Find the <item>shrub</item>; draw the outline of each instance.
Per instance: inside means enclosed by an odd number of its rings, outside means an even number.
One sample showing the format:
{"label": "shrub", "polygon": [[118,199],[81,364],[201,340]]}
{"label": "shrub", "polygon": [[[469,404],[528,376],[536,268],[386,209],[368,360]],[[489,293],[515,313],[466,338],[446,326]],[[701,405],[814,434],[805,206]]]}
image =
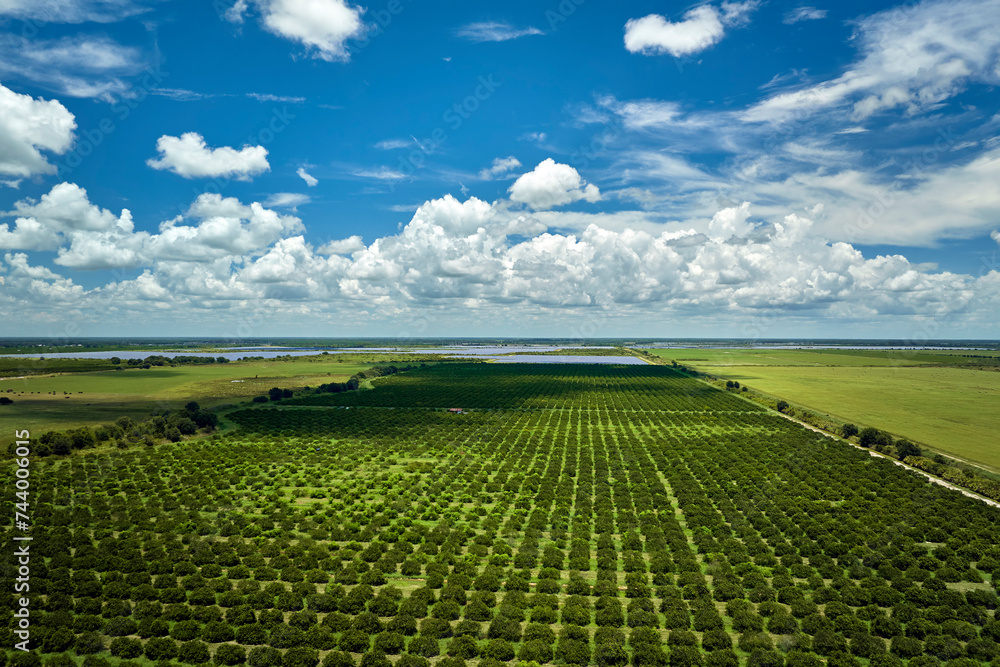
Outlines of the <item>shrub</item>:
{"label": "shrub", "polygon": [[643,643],[638,645],[633,645],[632,652],[632,664],[638,667],[664,667],[668,662],[667,657],[662,648],[659,644],[647,643]]}
{"label": "shrub", "polygon": [[844,651],[835,651],[828,656],[827,661],[827,667],[861,667],[861,663],[857,658]]}
{"label": "shrub", "polygon": [[786,667],[823,667],[823,661],[814,654],[796,650],[788,652],[786,659]]}
{"label": "shrub", "polygon": [[988,638],[976,638],[968,642],[965,649],[968,657],[984,662],[986,662],[1000,657],[1000,645]]}
{"label": "shrub", "polygon": [[627,664],[628,656],[622,645],[617,643],[601,643],[596,645],[594,653],[594,662],[601,667],[610,667]]}
{"label": "shrub", "polygon": [[224,665],[236,665],[245,662],[246,658],[246,653],[244,647],[236,644],[221,644],[216,650],[212,660],[217,664]]}
{"label": "shrub", "polygon": [[405,645],[405,639],[403,635],[393,632],[383,632],[376,636],[374,642],[374,649],[382,652],[388,655],[397,655],[402,651]]}
{"label": "shrub", "polygon": [[220,643],[233,640],[235,635],[231,626],[224,622],[214,621],[206,624],[202,631],[201,635],[204,640],[210,643]]}
{"label": "shrub", "polygon": [[275,626],[269,631],[268,642],[272,647],[279,648],[290,648],[302,646],[305,642],[305,634],[298,628],[282,623]]}
{"label": "shrub", "polygon": [[370,651],[363,654],[360,663],[361,667],[392,667],[392,663],[388,659],[385,654],[378,651]]}
{"label": "shrub", "polygon": [[962,655],[962,648],[960,643],[952,637],[941,635],[932,635],[925,638],[925,651],[930,654],[935,656],[942,660],[952,660]]}
{"label": "shrub", "polygon": [[273,647],[259,646],[250,650],[247,656],[247,664],[251,667],[278,667],[282,661],[282,653]]}
{"label": "shrub", "polygon": [[704,664],[704,660],[701,651],[692,646],[677,646],[671,648],[669,661],[670,667],[699,667]]}
{"label": "shrub", "polygon": [[472,637],[466,635],[456,637],[449,642],[447,649],[448,656],[470,659],[477,657],[479,653],[478,644]]}
{"label": "shrub", "polygon": [[482,656],[486,658],[491,658],[503,662],[509,661],[515,657],[515,651],[510,642],[504,639],[495,638],[490,640],[482,650]]}
{"label": "shrub", "polygon": [[[76,637],[70,628],[65,626],[56,628],[43,639],[41,648],[43,653],[58,653],[67,650],[74,644]],[[112,643],[112,648],[115,644],[115,639]],[[139,651],[141,655],[141,643]],[[130,658],[136,656],[126,656]]]}
{"label": "shrub", "polygon": [[236,628],[234,635],[237,643],[244,645],[258,645],[267,643],[268,634],[265,628],[257,623],[252,625],[247,625]]}
{"label": "shrub", "polygon": [[319,657],[318,653],[315,649],[304,647],[290,648],[286,651],[282,659],[282,667],[316,667],[319,663]]}
{"label": "shrub", "polygon": [[366,633],[353,628],[343,632],[338,642],[338,648],[349,653],[362,653],[369,649],[371,642],[371,637]]}
{"label": "shrub", "polygon": [[191,664],[199,664],[209,662],[211,658],[207,643],[195,640],[182,643],[179,647],[177,657],[180,662]]}
{"label": "shrub", "polygon": [[557,658],[569,664],[581,665],[585,665],[589,663],[591,658],[591,653],[589,641],[583,641],[575,639],[561,639],[557,645],[556,654]]}
{"label": "shrub", "polygon": [[768,651],[773,649],[773,642],[768,634],[757,632],[747,632],[740,635],[738,639],[738,645],[740,649],[748,653],[758,650]]}
{"label": "shrub", "polygon": [[[730,650],[717,650],[707,654],[706,659],[706,663],[707,667],[738,667],[740,661],[734,651]],[[810,665],[804,667],[815,667]]]}
{"label": "shrub", "polygon": [[923,642],[913,637],[906,637],[898,635],[892,638],[890,649],[892,653],[902,658],[913,658],[923,654],[924,650]]}
{"label": "shrub", "polygon": [[[357,666],[354,660],[348,653],[341,651],[330,651],[324,658],[322,662],[322,667],[357,667]],[[404,667],[409,667],[408,665]]]}
{"label": "shrub", "polygon": [[[65,653],[47,657],[44,663],[44,667],[76,667],[76,662],[71,656]],[[127,667],[139,667],[138,663],[129,661],[119,662],[119,666],[124,665]],[[0,665],[5,665],[7,660],[6,653],[0,656]],[[35,666],[42,664],[40,661],[35,661]],[[36,655],[32,653],[25,655]]]}
{"label": "shrub", "polygon": [[850,641],[850,649],[852,654],[860,657],[871,658],[880,653],[884,653],[886,649],[884,640],[866,633],[861,633],[854,636]]}
{"label": "shrub", "polygon": [[468,620],[464,620],[455,625],[454,632],[454,636],[468,636],[477,639],[481,637],[481,625],[480,623]]}
{"label": "shrub", "polygon": [[532,661],[540,663],[552,662],[553,656],[553,652],[550,644],[538,639],[533,639],[524,642],[521,646],[517,656],[520,661]]}
{"label": "shrub", "polygon": [[[23,652],[17,651],[10,659],[13,667],[41,667],[42,662],[36,652]],[[6,661],[6,651],[3,656]]]}
{"label": "shrub", "polygon": [[880,451],[885,448],[892,445],[892,437],[887,433],[872,427],[866,427],[859,432],[858,437],[858,441],[861,446],[866,447],[873,448]]}
{"label": "shrub", "polygon": [[732,649],[732,640],[729,634],[723,630],[719,629],[715,629],[704,633],[702,640],[702,645],[705,650],[712,651],[727,649]]}
{"label": "shrub", "polygon": [[94,655],[89,655],[84,657],[82,664],[83,667],[111,667],[111,662],[104,658]]}
{"label": "shrub", "polygon": [[171,639],[163,637],[153,638],[146,642],[144,649],[145,656],[151,661],[168,660],[175,658],[177,654],[177,645],[175,641]]}
{"label": "shrub", "polygon": [[80,655],[87,655],[97,653],[104,649],[104,642],[102,636],[94,632],[85,632],[77,636],[74,646],[76,653]]}
{"label": "shrub", "polygon": [[669,646],[697,646],[698,642],[696,637],[693,632],[686,630],[672,630],[669,635],[667,642]]}
{"label": "shrub", "polygon": [[420,656],[429,658],[439,655],[439,644],[437,639],[424,636],[417,636],[410,640],[407,648],[409,652]]}
{"label": "shrub", "polygon": [[450,637],[452,633],[451,625],[445,620],[437,618],[426,618],[420,622],[420,634],[423,636],[437,639]]}
{"label": "shrub", "polygon": [[[322,622],[322,626],[329,628],[333,632],[342,632],[350,627],[351,623],[351,618],[340,612],[327,613]],[[403,616],[397,616],[394,621],[403,618],[408,618]]]}
{"label": "shrub", "polygon": [[135,634],[138,628],[137,624],[133,619],[126,616],[121,616],[112,619],[108,622],[104,630],[105,634],[114,637],[120,637]]}
{"label": "shrub", "polygon": [[119,658],[128,659],[137,658],[143,654],[143,645],[139,640],[126,637],[118,637],[111,641],[109,648],[111,655]]}
{"label": "shrub", "polygon": [[902,667],[903,665],[902,661],[898,656],[888,653],[879,653],[872,658],[868,664],[872,667]]}
{"label": "shrub", "polygon": [[785,661],[781,654],[775,651],[758,650],[752,652],[747,661],[747,667],[784,667]]}
{"label": "shrub", "polygon": [[521,628],[520,623],[504,616],[498,616],[490,622],[487,631],[487,637],[491,639],[502,639],[511,642],[518,642],[521,638]]}

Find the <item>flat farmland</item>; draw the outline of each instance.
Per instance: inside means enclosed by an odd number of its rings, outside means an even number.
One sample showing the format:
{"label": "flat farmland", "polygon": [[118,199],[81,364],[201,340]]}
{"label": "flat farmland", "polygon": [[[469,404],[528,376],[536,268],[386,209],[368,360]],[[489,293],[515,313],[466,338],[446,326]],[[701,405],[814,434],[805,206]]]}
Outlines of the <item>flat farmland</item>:
{"label": "flat farmland", "polygon": [[[37,434],[50,429],[66,429],[101,422],[110,422],[122,416],[145,418],[153,411],[176,410],[192,399],[208,406],[241,400],[264,393],[272,387],[293,387],[345,380],[353,374],[370,367],[372,363],[342,362],[336,360],[319,359],[313,360],[235,362],[227,364],[164,366],[146,369],[0,378],[0,394],[11,398],[15,404],[3,407],[3,415],[19,429],[26,428]],[[12,439],[12,433],[0,433],[0,446],[5,447]]]}
{"label": "flat farmland", "polygon": [[[1000,653],[996,584],[1000,579],[1000,512],[892,464],[815,433],[732,395],[662,366],[455,364],[419,369],[376,380],[372,391],[308,395],[231,414],[239,429],[202,440],[33,461],[33,557],[45,565],[45,585],[33,593],[33,639],[43,660],[67,666],[102,659],[114,666],[157,663],[326,667],[502,667],[523,661],[559,665],[710,667],[863,665],[986,665]],[[13,469],[7,466],[5,492],[13,503]]]}
{"label": "flat farmland", "polygon": [[810,351],[732,350],[660,350],[653,353],[693,368],[739,382],[797,405],[844,421],[873,426],[924,444],[934,449],[1000,471],[1000,449],[997,438],[1000,426],[1000,371],[938,365],[950,362],[957,354],[917,353],[903,365],[886,352],[870,357],[858,356],[847,351],[835,354]]}
{"label": "flat farmland", "polygon": [[[974,363],[978,358],[964,357],[958,352],[903,350],[806,349],[802,350],[748,349],[652,349],[650,353],[691,366],[741,366],[745,365],[762,366],[837,366],[884,366],[893,367],[913,365],[939,364],[943,362],[969,364]],[[991,358],[1000,357],[1000,353],[988,352],[975,352]]]}

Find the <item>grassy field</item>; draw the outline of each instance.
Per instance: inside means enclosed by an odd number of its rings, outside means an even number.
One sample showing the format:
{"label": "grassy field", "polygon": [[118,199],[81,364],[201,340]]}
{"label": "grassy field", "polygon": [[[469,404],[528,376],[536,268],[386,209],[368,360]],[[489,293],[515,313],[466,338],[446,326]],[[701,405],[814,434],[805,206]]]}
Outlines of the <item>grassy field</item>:
{"label": "grassy field", "polygon": [[690,366],[720,366],[743,365],[784,366],[902,366],[947,364],[952,365],[994,365],[1000,358],[1000,352],[980,351],[927,351],[905,350],[859,350],[837,349],[815,350],[713,349],[660,349],[650,351],[654,354]]}
{"label": "grassy field", "polygon": [[[336,359],[332,358],[286,361],[264,361],[135,369],[21,378],[0,379],[0,394],[14,400],[14,404],[0,408],[7,423],[39,433],[47,430],[72,428],[86,424],[108,422],[124,415],[142,419],[153,411],[176,410],[192,399],[206,407],[241,400],[264,393],[272,387],[292,388],[335,381],[344,382],[352,375],[372,366],[371,361]],[[12,433],[1,432],[0,445],[5,447],[13,437]]]}
{"label": "grassy field", "polygon": [[877,427],[924,444],[934,449],[1000,471],[1000,450],[997,446],[997,433],[1000,428],[1000,412],[996,408],[1000,399],[1000,372],[938,365],[956,360],[963,364],[971,359],[951,353],[914,353],[905,365],[896,362],[889,352],[858,354],[852,351],[694,350],[653,350],[655,354],[699,370],[737,381],[759,390],[785,399],[790,403],[846,421]]}

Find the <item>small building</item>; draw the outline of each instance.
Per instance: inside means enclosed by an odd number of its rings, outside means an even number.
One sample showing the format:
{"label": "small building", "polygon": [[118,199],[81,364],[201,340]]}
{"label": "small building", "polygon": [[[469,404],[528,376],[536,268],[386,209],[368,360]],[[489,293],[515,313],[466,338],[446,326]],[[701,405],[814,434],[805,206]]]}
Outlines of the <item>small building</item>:
{"label": "small building", "polygon": [[450,408],[448,411],[451,413],[457,413],[461,414],[464,410],[461,408]]}

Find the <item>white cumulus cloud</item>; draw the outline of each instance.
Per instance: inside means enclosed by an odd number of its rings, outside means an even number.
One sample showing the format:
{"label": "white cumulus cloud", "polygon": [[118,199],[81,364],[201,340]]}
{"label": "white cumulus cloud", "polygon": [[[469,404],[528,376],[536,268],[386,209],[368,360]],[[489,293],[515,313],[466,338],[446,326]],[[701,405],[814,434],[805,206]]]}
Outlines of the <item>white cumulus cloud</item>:
{"label": "white cumulus cloud", "polygon": [[575,168],[569,165],[557,163],[551,158],[547,158],[536,166],[534,170],[520,176],[509,189],[511,201],[523,203],[536,210],[544,210],[582,200],[593,203],[601,200],[600,190],[594,184],[586,184]]}
{"label": "white cumulus cloud", "polygon": [[58,250],[57,264],[80,269],[106,268],[134,265],[139,259],[144,235],[134,235],[132,217],[129,209],[123,209],[120,216],[90,203],[86,190],[75,184],[65,182],[56,185],[38,200],[28,198],[15,203],[15,209],[2,215],[15,218],[13,230],[8,223],[0,224],[0,248],[26,250]]}
{"label": "white cumulus cloud", "polygon": [[347,238],[331,241],[319,247],[317,251],[322,254],[333,255],[344,255],[353,253],[362,250],[366,247],[360,235],[353,235]]}
{"label": "white cumulus cloud", "polygon": [[17,93],[0,84],[0,175],[26,177],[36,174],[50,174],[56,172],[56,167],[48,162],[40,151],[45,150],[58,154],[66,152],[72,143],[76,126],[75,117],[60,102],[53,100],[34,99],[30,96]]}
{"label": "white cumulus cloud", "polygon": [[160,154],[159,158],[146,160],[149,166],[159,170],[167,170],[186,178],[209,177],[232,177],[238,180],[248,180],[253,176],[269,170],[270,166],[266,158],[268,151],[262,146],[245,146],[239,150],[229,147],[211,148],[207,146],[203,137],[195,132],[189,132],[177,137],[167,135],[161,136],[157,142],[157,149]]}
{"label": "white cumulus cloud", "polygon": [[675,57],[688,56],[705,50],[717,44],[724,36],[726,27],[743,25],[760,3],[753,0],[746,2],[724,2],[721,11],[711,4],[699,5],[686,12],[681,21],[673,22],[661,15],[651,14],[641,18],[629,20],[626,24],[624,42],[628,52],[649,55],[668,53]]}
{"label": "white cumulus cloud", "polygon": [[363,33],[362,9],[350,5],[344,0],[256,0],[264,25],[272,33],[304,45],[312,57],[328,61],[345,60],[349,58],[346,41]]}
{"label": "white cumulus cloud", "polygon": [[[577,226],[578,213],[524,213],[502,201],[460,200],[449,195],[423,203],[398,233],[376,238],[367,246],[358,234],[313,248],[299,219],[215,194],[200,196],[183,216],[163,223],[155,235],[132,231],[128,212],[117,217],[87,202],[74,187],[65,186],[46,202],[25,200],[14,208],[37,221],[75,235],[72,247],[61,246],[58,264],[70,269],[129,263],[143,267],[139,277],[85,289],[48,268],[32,264],[25,253],[7,253],[0,264],[5,281],[0,300],[8,314],[64,314],[68,305],[100,314],[168,324],[181,307],[194,324],[217,321],[221,313],[240,314],[257,305],[278,321],[323,325],[342,321],[346,313],[391,327],[402,326],[429,312],[450,326],[472,318],[493,325],[539,318],[555,327],[569,326],[602,308],[627,326],[667,323],[692,314],[751,325],[764,316],[837,322],[872,327],[938,318],[952,326],[996,327],[1000,274],[995,270],[976,276],[939,272],[898,255],[866,257],[849,243],[828,241],[809,216],[790,212],[763,216],[755,227],[747,203],[720,210],[695,228],[686,224],[607,227],[598,219]],[[54,209],[60,201],[76,213],[69,216]]]}

